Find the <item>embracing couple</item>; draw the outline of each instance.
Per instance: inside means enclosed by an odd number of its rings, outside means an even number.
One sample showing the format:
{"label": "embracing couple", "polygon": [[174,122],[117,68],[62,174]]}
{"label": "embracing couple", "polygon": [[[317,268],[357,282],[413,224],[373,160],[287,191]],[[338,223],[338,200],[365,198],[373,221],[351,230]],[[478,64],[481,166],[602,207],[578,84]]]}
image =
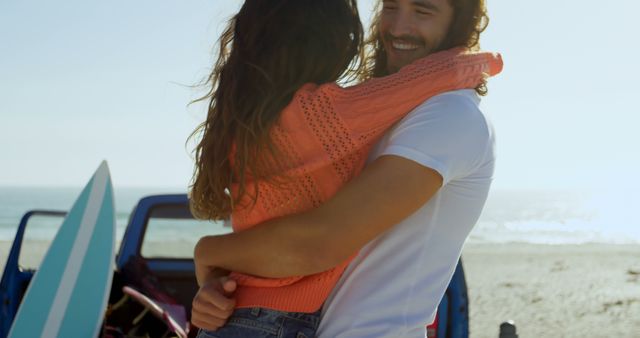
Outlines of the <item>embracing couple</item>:
{"label": "embracing couple", "polygon": [[503,69],[500,55],[479,51],[479,37],[488,22],[484,0],[382,0],[377,6],[369,37],[365,40],[355,0],[246,0],[220,38],[220,56],[210,77],[208,118],[193,134],[200,137],[196,152],[196,167],[190,194],[192,212],[200,219],[229,220],[235,232],[227,235],[202,237],[195,249],[196,277],[200,288],[193,301],[192,323],[201,328],[198,337],[377,337],[423,337],[456,267],[464,242],[485,204],[494,171],[494,134],[490,121],[479,108],[480,96],[486,94],[486,80]]}

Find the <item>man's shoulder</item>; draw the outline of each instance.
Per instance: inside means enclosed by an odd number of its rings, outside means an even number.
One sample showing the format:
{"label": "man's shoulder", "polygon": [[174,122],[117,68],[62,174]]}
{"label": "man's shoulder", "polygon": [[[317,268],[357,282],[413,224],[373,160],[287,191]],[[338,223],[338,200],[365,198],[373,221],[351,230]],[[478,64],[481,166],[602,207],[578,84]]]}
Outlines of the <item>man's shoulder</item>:
{"label": "man's shoulder", "polygon": [[474,89],[463,89],[461,90],[450,91],[435,96],[425,101],[415,109],[411,113],[422,114],[441,114],[445,113],[464,114],[476,114],[481,113],[479,105],[481,101],[481,98]]}
{"label": "man's shoulder", "polygon": [[465,125],[469,123],[487,125],[491,123],[480,107],[481,97],[472,89],[463,89],[442,93],[427,100],[418,106],[399,122],[397,126],[407,126],[417,124],[425,126],[429,125],[435,128],[440,128],[446,125],[455,126]]}
{"label": "man's shoulder", "polygon": [[[449,163],[452,168],[467,167],[474,161],[479,154],[486,154],[487,146],[493,144],[494,134],[492,125],[489,119],[479,108],[480,98],[474,90],[458,90],[444,93],[429,99],[412,111],[389,130],[379,144],[374,150],[372,159],[385,154],[392,154],[410,159],[433,169],[438,166],[429,163],[434,159],[438,159],[441,167],[443,162]],[[441,172],[444,178],[447,173]]]}

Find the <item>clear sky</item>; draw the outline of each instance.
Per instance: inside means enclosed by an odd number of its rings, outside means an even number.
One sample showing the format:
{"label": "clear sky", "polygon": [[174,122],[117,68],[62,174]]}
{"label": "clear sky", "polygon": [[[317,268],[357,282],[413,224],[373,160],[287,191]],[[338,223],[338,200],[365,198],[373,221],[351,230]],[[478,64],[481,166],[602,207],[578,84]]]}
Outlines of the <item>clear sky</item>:
{"label": "clear sky", "polygon": [[[187,87],[207,76],[214,59],[214,45],[225,21],[239,7],[239,0],[149,1],[5,0],[0,2],[0,186],[82,186],[103,158],[109,161],[115,186],[154,186],[186,188],[192,172],[192,162],[185,141],[190,132],[206,117],[203,104],[186,107],[187,103],[204,92]],[[615,0],[607,3],[573,0],[554,1],[488,0],[491,23],[482,40],[484,49],[503,53],[506,70],[489,84],[490,94],[483,102],[483,108],[491,115],[497,133],[498,163],[494,187],[505,189],[557,189],[617,186],[640,188],[639,113],[637,98],[640,76],[637,18],[640,3],[633,0]],[[372,0],[360,0],[360,10],[367,25]]]}

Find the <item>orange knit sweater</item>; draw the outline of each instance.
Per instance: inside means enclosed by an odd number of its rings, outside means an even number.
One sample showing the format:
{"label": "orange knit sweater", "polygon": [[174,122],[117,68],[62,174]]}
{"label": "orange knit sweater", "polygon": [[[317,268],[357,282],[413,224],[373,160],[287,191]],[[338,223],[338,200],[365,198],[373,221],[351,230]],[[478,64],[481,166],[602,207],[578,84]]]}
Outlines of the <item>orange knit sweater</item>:
{"label": "orange knit sweater", "polygon": [[[297,91],[291,103],[284,109],[278,122],[272,130],[271,137],[276,147],[286,155],[285,173],[290,183],[284,186],[264,181],[257,181],[258,192],[256,204],[251,207],[235,207],[231,218],[234,231],[241,231],[273,218],[303,212],[316,207],[333,196],[337,191],[363,169],[369,150],[388,128],[425,100],[435,95],[452,90],[476,87],[484,77],[498,74],[502,68],[502,60],[499,54],[468,52],[461,48],[433,54],[401,69],[398,73],[386,77],[373,79],[351,87],[343,88],[333,83],[321,85],[307,84]],[[263,278],[237,273],[230,274],[238,283],[236,294],[236,307],[260,307],[293,312],[314,312],[320,308],[348,264],[348,260],[330,270],[312,275],[277,279]],[[237,196],[238,188],[236,184],[230,188],[232,195]],[[247,189],[251,188],[255,182],[248,182]]]}

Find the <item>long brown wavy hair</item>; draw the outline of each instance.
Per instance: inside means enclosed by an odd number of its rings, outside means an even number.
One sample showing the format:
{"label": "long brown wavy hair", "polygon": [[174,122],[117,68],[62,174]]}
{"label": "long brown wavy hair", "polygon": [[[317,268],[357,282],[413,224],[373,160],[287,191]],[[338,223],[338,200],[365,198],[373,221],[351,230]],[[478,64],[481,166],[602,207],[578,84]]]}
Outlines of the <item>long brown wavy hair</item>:
{"label": "long brown wavy hair", "polygon": [[[471,50],[480,50],[480,35],[487,28],[489,21],[485,0],[448,0],[453,7],[454,15],[451,25],[445,38],[437,50],[445,50],[459,46],[465,46]],[[362,72],[359,77],[361,80],[388,75],[386,54],[379,29],[382,0],[379,0],[374,11],[376,13],[372,19],[368,37],[365,42],[366,46],[366,57]],[[486,83],[482,83],[475,90],[481,95],[487,95]]]}
{"label": "long brown wavy hair", "polygon": [[[192,102],[209,100],[207,119],[191,134],[190,139],[198,137],[199,141],[195,149],[195,167],[190,189],[190,208],[196,218],[218,220],[228,218],[234,206],[246,195],[249,182],[275,175],[280,154],[270,139],[270,130],[278,120],[281,112],[291,101],[295,92],[305,83],[329,83],[360,73],[358,67],[363,65],[363,30],[358,13],[356,0],[246,0],[239,11],[229,22],[219,40],[219,54],[214,67],[205,84],[211,87],[205,96]],[[231,183],[239,184],[239,193],[230,198]]]}

